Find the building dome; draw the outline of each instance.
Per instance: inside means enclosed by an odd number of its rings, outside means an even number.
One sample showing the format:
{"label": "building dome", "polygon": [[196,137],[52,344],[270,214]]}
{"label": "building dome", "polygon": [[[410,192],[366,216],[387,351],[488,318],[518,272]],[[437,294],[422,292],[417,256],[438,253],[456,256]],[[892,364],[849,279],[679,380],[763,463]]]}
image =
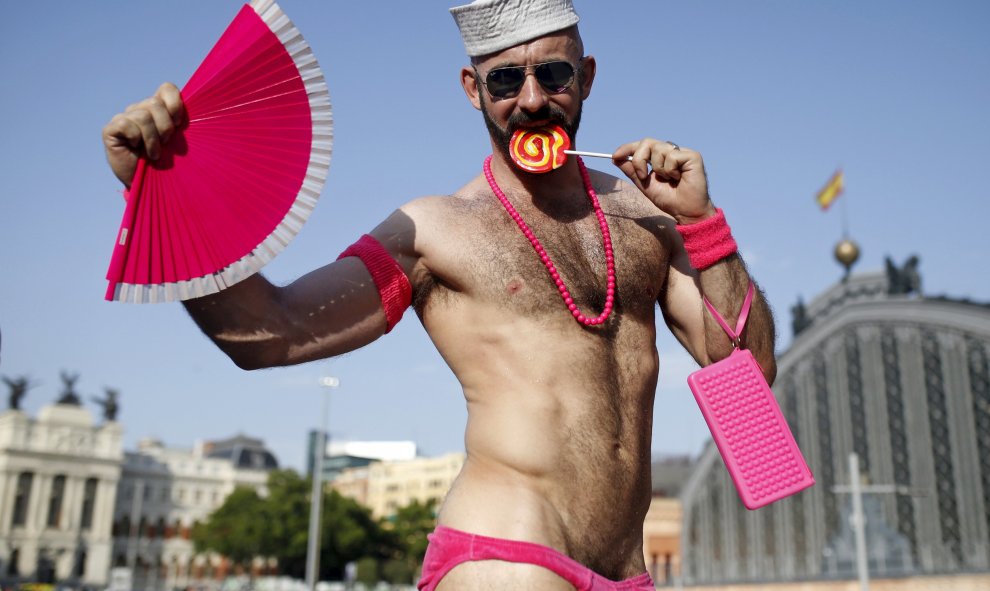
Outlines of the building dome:
{"label": "building dome", "polygon": [[870,572],[877,577],[990,570],[990,420],[990,305],[955,298],[922,296],[917,288],[904,289],[902,284],[918,285],[915,256],[901,270],[889,263],[887,273],[857,274],[831,287],[802,308],[803,327],[778,360],[778,374],[772,389],[817,482],[815,486],[752,513],[743,507],[713,443],[706,446],[681,496],[684,509],[683,572],[685,585],[848,578],[857,576],[847,520],[850,513],[849,495],[833,487],[849,484],[849,456],[855,453],[868,484],[890,486],[897,494],[875,494],[866,508]]}

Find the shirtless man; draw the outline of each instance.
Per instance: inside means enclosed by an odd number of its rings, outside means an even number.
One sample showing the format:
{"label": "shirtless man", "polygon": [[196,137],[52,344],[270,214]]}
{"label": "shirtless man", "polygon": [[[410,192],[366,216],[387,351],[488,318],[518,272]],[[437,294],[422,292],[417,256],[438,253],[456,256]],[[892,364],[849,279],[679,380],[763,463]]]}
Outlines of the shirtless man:
{"label": "shirtless man", "polygon": [[[413,308],[462,386],[468,409],[465,465],[442,506],[423,569],[422,589],[463,590],[654,589],[642,556],[642,523],[649,504],[652,416],[658,373],[655,321],[657,303],[670,330],[701,365],[727,357],[733,346],[703,307],[703,293],[733,326],[751,281],[722,217],[709,198],[702,157],[695,151],[651,138],[616,148],[613,161],[630,182],[593,170],[589,179],[600,200],[614,250],[614,307],[601,324],[585,325],[576,315],[595,320],[607,307],[608,275],[602,228],[590,202],[576,158],[546,175],[523,172],[509,158],[507,142],[514,129],[557,123],[575,137],[583,100],[589,97],[596,74],[595,58],[585,54],[570,0],[538,0],[519,6],[492,0],[452,9],[472,60],[459,74],[463,90],[474,107],[482,111],[492,139],[491,182],[480,174],[451,196],[426,196],[407,203],[375,228],[359,250],[279,288],[257,275],[214,295],[185,302],[186,308],[205,333],[242,369],[299,364],[352,351],[384,335],[410,301],[401,292],[407,276]],[[115,117],[103,130],[110,166],[128,186],[139,154],[154,156],[183,114],[178,89],[165,84],[151,97]],[[775,373],[773,320],[758,289],[743,338],[772,382]],[[500,190],[553,261],[577,311],[572,313],[531,242],[496,195]],[[373,257],[376,240],[389,256]],[[700,244],[691,229],[705,228]]]}

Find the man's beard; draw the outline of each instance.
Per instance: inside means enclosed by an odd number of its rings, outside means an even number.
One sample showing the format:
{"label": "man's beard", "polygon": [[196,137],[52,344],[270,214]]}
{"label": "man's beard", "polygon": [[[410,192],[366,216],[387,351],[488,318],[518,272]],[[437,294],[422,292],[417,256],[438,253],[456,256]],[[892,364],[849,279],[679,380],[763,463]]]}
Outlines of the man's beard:
{"label": "man's beard", "polygon": [[533,122],[540,121],[558,125],[568,134],[572,146],[574,145],[582,114],[583,101],[579,101],[577,112],[573,120],[569,120],[561,108],[550,103],[535,113],[520,111],[510,116],[505,129],[501,128],[493,119],[488,111],[486,98],[482,92],[479,96],[482,114],[490,134],[496,145],[502,152],[506,159],[511,160],[510,145],[512,136],[519,127],[530,127]]}

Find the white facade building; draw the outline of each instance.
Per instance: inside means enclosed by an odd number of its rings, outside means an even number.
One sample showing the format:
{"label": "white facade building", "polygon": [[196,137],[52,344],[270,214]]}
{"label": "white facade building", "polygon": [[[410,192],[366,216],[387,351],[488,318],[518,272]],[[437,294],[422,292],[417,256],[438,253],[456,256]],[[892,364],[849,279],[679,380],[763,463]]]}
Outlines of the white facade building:
{"label": "white facade building", "polygon": [[149,590],[183,588],[195,582],[223,575],[226,567],[219,557],[196,555],[190,538],[191,530],[198,523],[206,520],[238,486],[252,487],[265,496],[268,472],[279,467],[274,457],[259,440],[240,436],[224,441],[197,444],[193,449],[170,448],[155,440],[141,441],[136,452],[125,453],[114,520],[114,565],[131,567],[135,588]]}
{"label": "white facade building", "polygon": [[111,563],[111,526],[122,462],[122,427],[112,420],[96,425],[91,414],[74,400],[42,407],[36,419],[15,408],[0,412],[0,581],[28,578],[44,582],[64,581],[84,585],[106,585]]}

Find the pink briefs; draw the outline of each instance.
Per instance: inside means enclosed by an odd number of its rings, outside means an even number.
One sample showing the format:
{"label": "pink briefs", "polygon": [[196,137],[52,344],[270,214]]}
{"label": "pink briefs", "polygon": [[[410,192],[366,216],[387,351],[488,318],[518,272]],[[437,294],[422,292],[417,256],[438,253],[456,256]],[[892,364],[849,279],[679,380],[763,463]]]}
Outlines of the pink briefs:
{"label": "pink briefs", "polygon": [[560,576],[580,591],[656,591],[651,578],[648,573],[618,582],[608,579],[552,548],[529,542],[507,540],[472,534],[439,525],[429,537],[429,542],[418,587],[421,591],[434,591],[441,580],[451,569],[465,562],[473,561],[494,560],[531,564],[545,568]]}

